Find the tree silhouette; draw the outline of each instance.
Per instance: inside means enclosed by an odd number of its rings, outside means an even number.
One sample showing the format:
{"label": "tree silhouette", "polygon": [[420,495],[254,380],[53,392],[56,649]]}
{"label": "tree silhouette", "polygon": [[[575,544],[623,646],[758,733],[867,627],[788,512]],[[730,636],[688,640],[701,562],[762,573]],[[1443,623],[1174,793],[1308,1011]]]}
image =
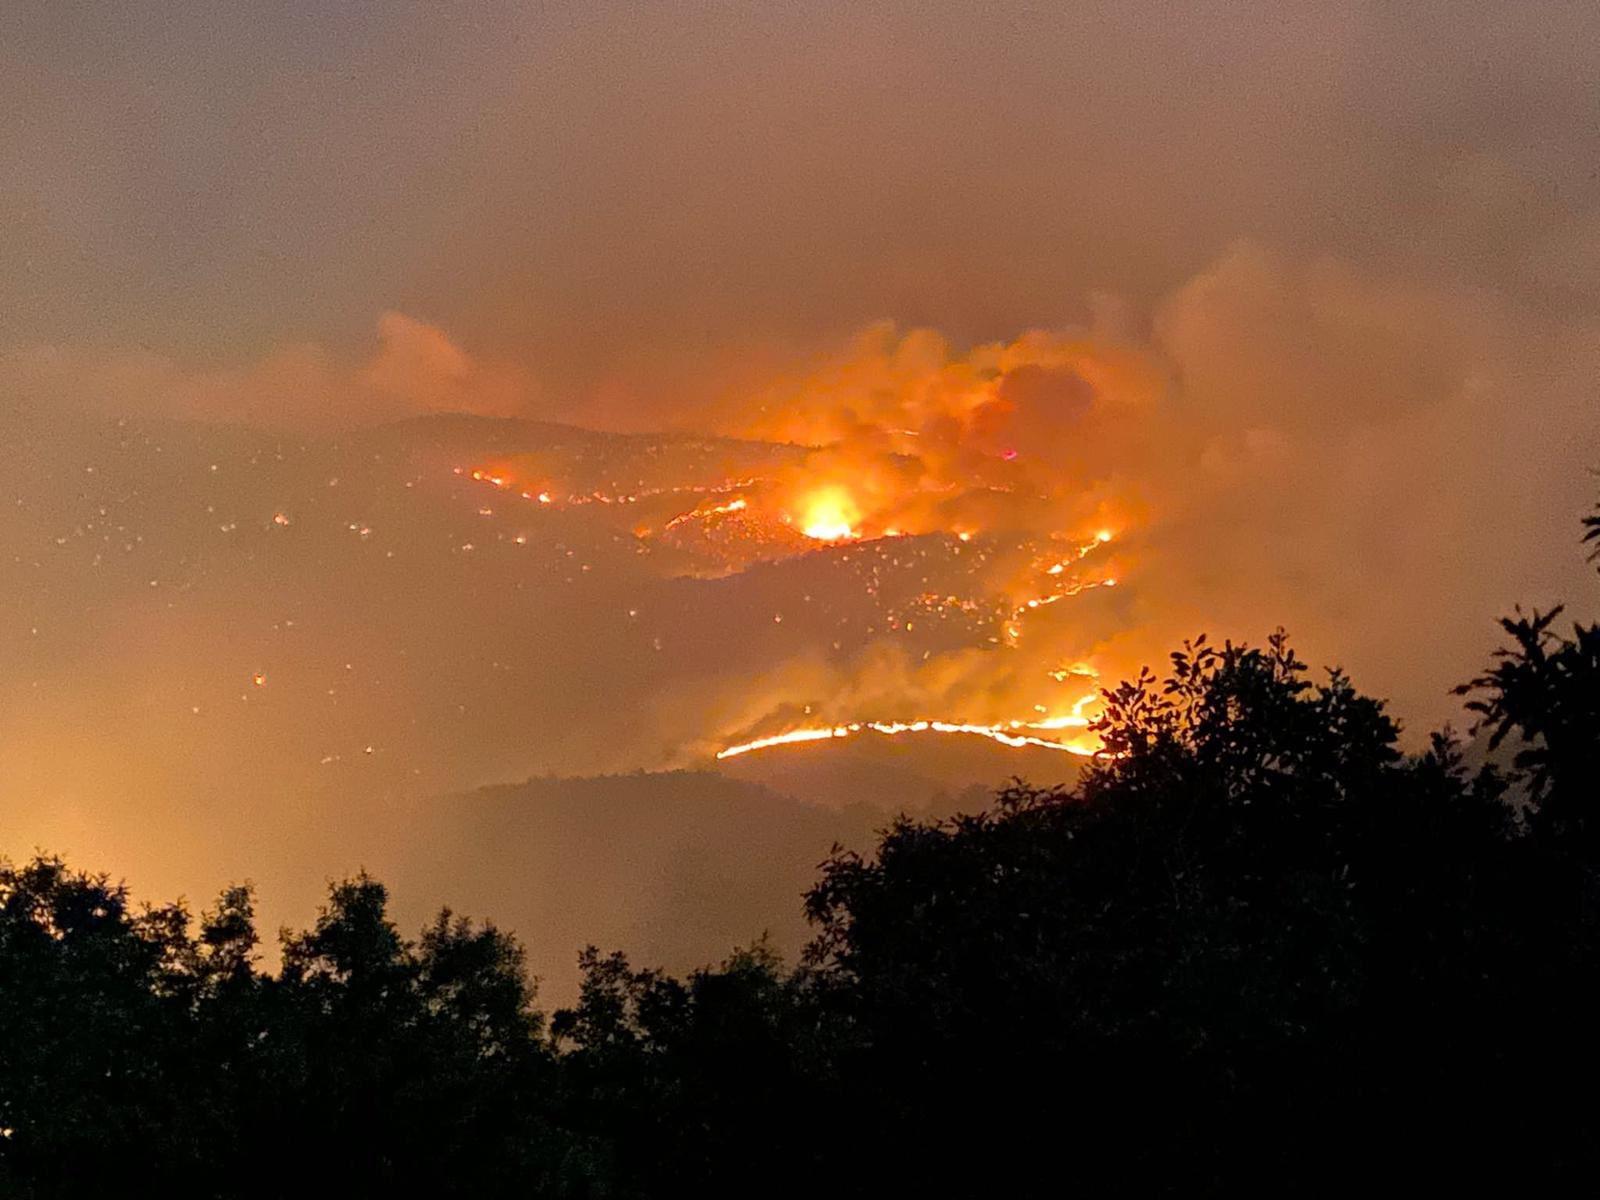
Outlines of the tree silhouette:
{"label": "tree silhouette", "polygon": [[[1111,693],[1102,732],[1111,751],[1071,794],[1012,786],[993,810],[938,824],[898,822],[872,859],[836,854],[807,901],[821,932],[812,952],[859,1041],[851,1064],[875,1113],[888,1114],[882,1137],[913,1143],[950,1112],[983,1137],[1047,1146],[1052,1128],[1081,1131],[1078,1176],[1149,1185],[1259,1171],[1283,1179],[1325,1157],[1331,1131],[1441,1097],[1409,1080],[1445,1070],[1461,1052],[1478,1062],[1485,1018],[1503,996],[1487,993],[1473,973],[1506,947],[1495,902],[1506,884],[1507,815],[1493,771],[1468,779],[1447,739],[1419,761],[1401,759],[1393,721],[1338,673],[1313,686],[1280,633],[1263,649],[1197,642],[1177,653],[1164,681],[1147,674]],[[1033,1176],[1044,1164],[1013,1150],[999,1165]],[[987,1109],[988,1097],[1036,1096],[1026,1109]]]}
{"label": "tree silhouette", "polygon": [[564,1115],[590,1147],[606,1147],[603,1172],[611,1190],[628,1195],[657,1195],[669,1179],[673,1190],[711,1194],[742,1191],[760,1179],[763,1190],[785,1190],[769,1178],[776,1163],[823,1166],[813,1123],[828,1112],[816,1074],[819,1062],[816,1012],[801,980],[789,976],[768,946],[760,943],[734,954],[718,968],[700,970],[681,981],[652,970],[633,970],[622,954],[601,955],[591,946],[581,956],[584,978],[578,1003],[552,1020],[568,1088]]}
{"label": "tree silhouette", "polygon": [[149,1182],[180,1188],[196,1177],[204,1149],[197,1141],[204,1126],[192,1086],[205,1070],[182,1054],[193,1034],[194,958],[184,932],[188,918],[179,906],[133,911],[125,889],[103,877],[69,871],[59,859],[41,857],[21,868],[0,862],[0,1076],[0,1130],[5,1130],[1,1176],[16,1193],[32,1186],[48,1194],[118,1184],[132,1163],[154,1163]]}
{"label": "tree silhouette", "polygon": [[[1563,611],[1561,606],[1547,612],[1521,613],[1499,622],[1512,644],[1497,651],[1490,669],[1456,691],[1474,697],[1467,707],[1481,716],[1480,727],[1490,732],[1490,748],[1497,748],[1511,735],[1518,737],[1514,765],[1525,774],[1533,831],[1551,846],[1580,860],[1591,873],[1600,866],[1600,624],[1574,623],[1570,637],[1557,632],[1554,624]],[[1600,515],[1586,517],[1584,541],[1600,541]]]}

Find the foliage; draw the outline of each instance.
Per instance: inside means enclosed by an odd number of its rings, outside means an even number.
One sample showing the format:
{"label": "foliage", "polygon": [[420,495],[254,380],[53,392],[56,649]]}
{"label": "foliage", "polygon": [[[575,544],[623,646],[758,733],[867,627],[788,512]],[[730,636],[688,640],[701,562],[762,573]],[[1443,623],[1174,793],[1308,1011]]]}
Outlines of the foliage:
{"label": "foliage", "polygon": [[1498,651],[1489,670],[1458,690],[1476,696],[1467,706],[1481,716],[1493,749],[1515,733],[1518,747],[1513,764],[1525,775],[1534,828],[1539,835],[1567,846],[1592,863],[1600,864],[1600,667],[1600,625],[1575,623],[1570,637],[1558,634],[1553,626],[1563,610],[1559,608],[1502,619],[1500,623],[1513,645]]}
{"label": "foliage", "polygon": [[131,912],[124,888],[42,857],[22,867],[0,864],[0,1022],[0,1178],[6,1195],[78,1195],[95,1186],[174,1195],[278,1195],[294,1188],[271,1165],[286,1145],[330,1188],[425,1187],[435,1195],[477,1195],[552,1176],[561,1152],[542,1126],[551,1065],[517,943],[502,932],[441,914],[415,944],[402,939],[385,916],[385,889],[365,876],[336,886],[313,931],[285,937],[282,970],[274,977],[256,971],[251,891],[231,887],[190,936],[188,915],[180,906]]}

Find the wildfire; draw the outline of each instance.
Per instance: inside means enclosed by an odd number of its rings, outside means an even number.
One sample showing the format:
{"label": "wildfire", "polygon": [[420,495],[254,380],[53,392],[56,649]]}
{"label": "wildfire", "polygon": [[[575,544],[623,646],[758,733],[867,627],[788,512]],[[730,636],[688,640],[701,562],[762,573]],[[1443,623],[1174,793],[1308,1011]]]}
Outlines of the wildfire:
{"label": "wildfire", "polygon": [[[452,473],[503,490],[517,490],[522,500],[548,506],[575,507],[595,504],[608,505],[633,505],[659,497],[682,495],[721,495],[746,489],[763,481],[757,477],[731,479],[715,484],[687,484],[668,486],[645,486],[623,491],[595,490],[560,495],[549,486],[540,485],[541,490],[533,490],[532,486],[519,483],[509,474],[480,468],[470,469],[455,466]],[[693,515],[739,511],[745,504],[736,501],[731,505],[708,510]]]}
{"label": "wildfire", "polygon": [[806,536],[815,540],[833,542],[855,539],[859,537],[860,508],[847,490],[840,485],[827,485],[809,493],[802,499],[799,527]]}
{"label": "wildfire", "polygon": [[725,503],[709,501],[698,506],[671,519],[662,527],[664,531],[673,529],[689,521],[706,519],[744,511],[748,506],[748,502],[741,497]]}
{"label": "wildfire", "polygon": [[[908,722],[867,721],[824,727],[798,729],[729,746],[717,752],[716,758],[721,760],[776,747],[824,740],[848,738],[866,731],[886,736],[927,733],[984,737],[1011,748],[1034,747],[1089,757],[1101,752],[1100,738],[1087,731],[1090,721],[1079,714],[1034,722],[1012,721],[988,725],[924,719]],[[1082,734],[1069,740],[1039,737],[1027,731],[1056,731],[1071,728],[1085,730]]]}
{"label": "wildfire", "polygon": [[[784,746],[861,737],[980,737],[1009,748],[1036,748],[1090,758],[1104,750],[1084,707],[1099,698],[1094,690],[1065,709],[1031,702],[1025,681],[1035,670],[1055,683],[1096,680],[1094,666],[1073,660],[1086,651],[1057,605],[1091,591],[1117,587],[1110,551],[1129,515],[1103,497],[1006,445],[986,447],[982,423],[960,417],[972,428],[969,442],[949,443],[947,428],[928,440],[911,427],[891,430],[892,454],[843,444],[774,447],[768,461],[752,455],[724,474],[722,462],[695,475],[652,461],[632,472],[608,471],[611,483],[592,465],[576,470],[557,462],[517,460],[455,471],[479,484],[553,510],[590,505],[629,508],[635,516],[617,513],[616,531],[632,537],[660,568],[688,578],[725,578],[752,567],[838,546],[830,577],[861,590],[853,613],[838,596],[801,594],[794,606],[833,607],[834,652],[853,639],[892,640],[907,665],[906,688],[932,684],[923,702],[906,693],[901,705],[943,709],[946,715],[905,720],[869,719],[791,728],[720,748],[719,760]],[[1033,717],[989,722],[1000,692]],[[949,688],[949,680],[973,670],[993,672],[993,682],[965,690]],[[979,719],[964,708],[985,692],[990,713]],[[989,660],[987,651],[1021,658]]]}

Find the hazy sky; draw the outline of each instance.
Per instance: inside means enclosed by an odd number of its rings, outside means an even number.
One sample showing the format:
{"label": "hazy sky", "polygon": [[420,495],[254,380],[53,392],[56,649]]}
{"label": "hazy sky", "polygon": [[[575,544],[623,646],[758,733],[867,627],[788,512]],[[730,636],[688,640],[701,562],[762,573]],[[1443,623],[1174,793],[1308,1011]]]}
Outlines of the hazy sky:
{"label": "hazy sky", "polygon": [[[1088,323],[1144,346],[1176,379],[1174,410],[1202,436],[1291,435],[1341,482],[1287,497],[1323,525],[1363,509],[1388,542],[1420,524],[1427,536],[1389,551],[1409,564],[1442,551],[1479,608],[1569,592],[1578,570],[1562,533],[1586,499],[1600,448],[1593,381],[1600,364],[1600,8],[1588,3],[790,4],[24,3],[0,16],[0,390],[27,396],[279,423],[458,406],[642,428],[720,419],[798,357],[839,354],[871,322],[936,328],[954,347]],[[1347,555],[1355,528],[1307,533],[1279,514],[1291,547]],[[1269,535],[1242,528],[1232,540],[1271,552]],[[1229,520],[1260,516],[1242,489]]]}
{"label": "hazy sky", "polygon": [[20,2],[0,16],[0,343],[146,348],[215,368],[309,339],[351,353],[370,342],[376,315],[392,308],[447,329],[472,352],[520,363],[541,383],[534,407],[579,411],[607,381],[644,401],[755,343],[805,348],[881,318],[937,327],[960,343],[1083,319],[1097,290],[1147,306],[1246,236],[1294,257],[1334,255],[1363,269],[1491,295],[1517,310],[1591,321],[1600,291],[1600,104],[1594,84],[1600,13],[1593,4],[1001,3],[643,4],[193,3]]}

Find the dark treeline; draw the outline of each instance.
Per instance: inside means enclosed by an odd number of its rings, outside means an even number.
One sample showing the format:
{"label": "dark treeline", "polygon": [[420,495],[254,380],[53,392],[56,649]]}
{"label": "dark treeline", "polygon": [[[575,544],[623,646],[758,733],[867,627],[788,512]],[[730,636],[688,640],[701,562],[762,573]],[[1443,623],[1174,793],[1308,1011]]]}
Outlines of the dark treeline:
{"label": "dark treeline", "polygon": [[444,912],[412,942],[386,918],[384,887],[366,876],[335,886],[314,929],[285,936],[280,970],[260,971],[250,891],[232,888],[196,920],[180,906],[135,908],[122,887],[46,858],[0,869],[0,1195],[39,1198],[111,1192],[176,1196],[421,1195],[935,1194],[1283,1190],[1462,1183],[1583,1187],[1596,1163],[1596,925],[1600,894],[1600,626],[1559,626],[1559,610],[1503,620],[1509,646],[1463,691],[1480,724],[1468,751],[1443,734],[1419,757],[1400,754],[1394,720],[1339,673],[1313,679],[1280,634],[1259,649],[1197,641],[1174,655],[1166,678],[1146,674],[1108,694],[1107,748],[1071,793],[1009,786],[989,811],[942,822],[896,821],[869,858],[836,850],[804,901],[816,938],[794,969],[759,945],[681,980],[590,949],[579,1001],[546,1020],[537,1010],[520,948],[509,935]]}

